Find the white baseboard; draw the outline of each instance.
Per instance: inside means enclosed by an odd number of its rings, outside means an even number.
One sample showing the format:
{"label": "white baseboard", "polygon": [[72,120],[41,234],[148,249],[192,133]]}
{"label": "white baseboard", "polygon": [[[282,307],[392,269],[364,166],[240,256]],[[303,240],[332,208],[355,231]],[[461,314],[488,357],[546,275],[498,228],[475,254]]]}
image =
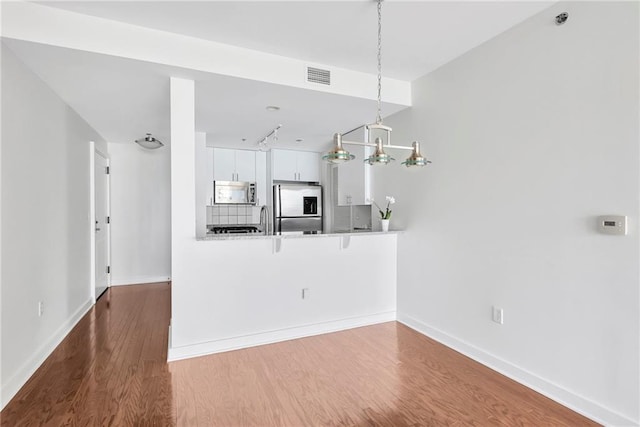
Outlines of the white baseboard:
{"label": "white baseboard", "polygon": [[144,276],[137,276],[139,277],[119,278],[112,278],[110,286],[124,286],[138,284],[161,283],[159,282],[166,283],[172,279],[168,276],[158,276],[154,277]]}
{"label": "white baseboard", "polygon": [[178,347],[171,347],[171,340],[168,352],[168,361],[173,361],[256,346],[327,333],[396,320],[396,311],[392,311],[375,314],[343,319],[270,331],[248,335]]}
{"label": "white baseboard", "polygon": [[14,375],[2,384],[1,395],[0,409],[3,409],[8,402],[14,397],[21,388],[69,333],[82,317],[90,310],[93,305],[92,300],[88,300],[78,308],[55,332],[48,341],[41,345],[31,357],[27,359]]}
{"label": "white baseboard", "polygon": [[558,385],[488,353],[470,344],[407,315],[398,312],[397,321],[404,324],[412,329],[441,343],[527,387],[599,423],[609,426],[639,426],[636,422],[572,392]]}

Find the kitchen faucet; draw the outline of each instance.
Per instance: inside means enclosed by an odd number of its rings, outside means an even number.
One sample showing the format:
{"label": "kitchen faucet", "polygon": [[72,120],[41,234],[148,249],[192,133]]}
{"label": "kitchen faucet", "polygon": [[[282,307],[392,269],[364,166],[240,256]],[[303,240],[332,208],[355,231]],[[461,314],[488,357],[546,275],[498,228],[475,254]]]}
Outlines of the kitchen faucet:
{"label": "kitchen faucet", "polygon": [[[266,236],[271,234],[270,225],[270,217],[269,208],[266,204],[261,207],[260,216],[260,226]],[[264,217],[264,221],[263,223],[263,219]]]}

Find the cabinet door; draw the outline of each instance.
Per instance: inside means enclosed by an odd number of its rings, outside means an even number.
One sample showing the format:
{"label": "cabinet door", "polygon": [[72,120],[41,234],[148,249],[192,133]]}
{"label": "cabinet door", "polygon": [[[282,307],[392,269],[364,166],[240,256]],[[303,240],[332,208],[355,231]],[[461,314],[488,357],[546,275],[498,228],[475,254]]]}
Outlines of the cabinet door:
{"label": "cabinet door", "polygon": [[206,163],[206,189],[205,193],[206,199],[206,205],[210,206],[213,205],[213,199],[214,191],[213,187],[214,175],[214,149],[210,147],[205,147]]}
{"label": "cabinet door", "polygon": [[238,181],[255,182],[256,180],[256,157],[254,151],[244,150],[235,150],[235,165],[236,179],[234,179]]}
{"label": "cabinet door", "polygon": [[229,181],[235,180],[235,151],[237,150],[222,148],[214,148],[213,156],[213,172],[214,180]]}
{"label": "cabinet door", "polygon": [[302,152],[298,152],[297,159],[298,179],[299,181],[314,182],[320,182],[320,157],[319,153],[313,152]]}
{"label": "cabinet door", "polygon": [[288,150],[272,149],[271,153],[272,157],[272,180],[296,181],[298,176],[297,161],[297,151]]}

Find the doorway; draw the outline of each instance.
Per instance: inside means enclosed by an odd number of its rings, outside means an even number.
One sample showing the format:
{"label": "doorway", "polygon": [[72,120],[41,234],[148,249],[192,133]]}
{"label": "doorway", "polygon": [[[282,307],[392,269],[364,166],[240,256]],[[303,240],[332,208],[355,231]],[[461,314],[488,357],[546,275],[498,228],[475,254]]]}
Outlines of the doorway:
{"label": "doorway", "polygon": [[106,291],[110,284],[110,210],[109,188],[110,180],[109,160],[108,156],[96,149],[92,142],[92,176],[93,180],[92,197],[92,208],[93,213],[92,217],[93,255],[93,286],[94,300],[96,300]]}

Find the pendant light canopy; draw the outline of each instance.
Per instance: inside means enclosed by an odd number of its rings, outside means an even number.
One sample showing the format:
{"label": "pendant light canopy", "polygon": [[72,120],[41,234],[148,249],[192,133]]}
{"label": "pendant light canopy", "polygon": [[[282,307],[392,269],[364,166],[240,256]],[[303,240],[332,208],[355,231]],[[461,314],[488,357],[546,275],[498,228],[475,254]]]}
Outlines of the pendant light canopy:
{"label": "pendant light canopy", "polygon": [[135,143],[139,144],[142,147],[148,149],[157,149],[165,145],[162,142],[157,139],[153,137],[151,133],[147,133],[145,137],[140,139],[135,140]]}
{"label": "pendant light canopy", "polygon": [[[378,22],[378,28],[377,61],[378,70],[377,81],[377,111],[375,123],[365,125],[367,132],[367,141],[363,142],[343,141],[341,133],[336,133],[333,139],[334,145],[331,151],[322,158],[332,163],[342,163],[356,158],[343,148],[343,144],[370,146],[375,147],[375,152],[363,161],[371,165],[386,164],[395,160],[383,150],[386,148],[412,150],[412,154],[402,163],[408,167],[413,166],[424,166],[431,162],[425,159],[419,152],[419,144],[415,141],[411,147],[391,145],[391,134],[392,128],[384,125],[383,126],[381,112],[382,67],[381,60],[382,34],[382,0],[377,0]],[[371,138],[376,138],[373,142]]]}

